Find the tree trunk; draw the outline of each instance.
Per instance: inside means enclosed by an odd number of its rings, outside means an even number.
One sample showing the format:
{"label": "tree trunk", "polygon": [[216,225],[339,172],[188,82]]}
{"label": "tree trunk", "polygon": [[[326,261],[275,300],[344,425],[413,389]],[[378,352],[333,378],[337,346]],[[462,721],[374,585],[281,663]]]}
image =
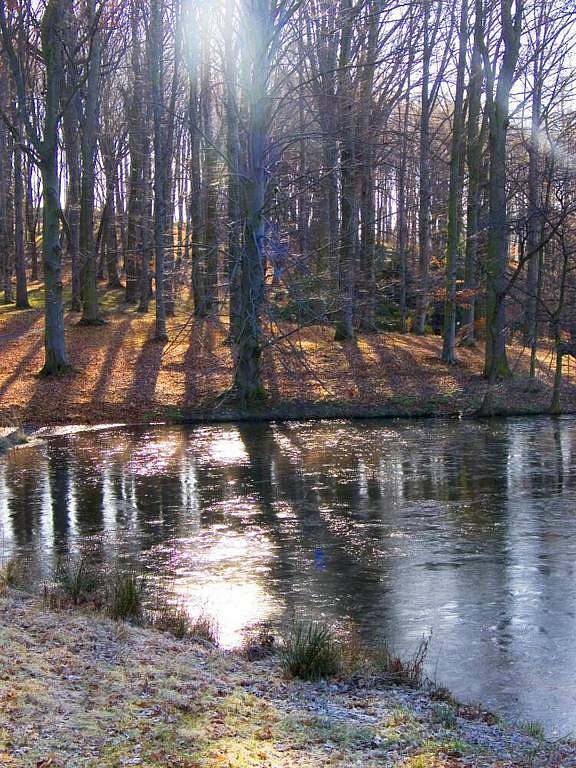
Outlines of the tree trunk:
{"label": "tree trunk", "polygon": [[[125,284],[125,299],[128,304],[137,304],[142,277],[142,270],[146,271],[145,282],[148,287],[148,265],[144,261],[142,242],[142,233],[145,222],[146,191],[144,181],[144,167],[146,160],[146,123],[143,105],[145,84],[142,72],[138,9],[136,3],[132,0],[130,13],[131,25],[131,65],[133,77],[133,87],[128,115],[130,168],[127,213],[126,247],[124,254]],[[145,295],[140,291],[140,311],[147,309],[148,291],[147,286]]]}
{"label": "tree trunk", "polygon": [[410,79],[408,84],[402,125],[400,159],[400,164],[398,176],[397,227],[397,246],[399,266],[399,294],[400,316],[400,329],[403,334],[407,332],[407,298],[408,252],[407,201],[406,183],[407,177],[408,131],[408,122],[410,106]]}
{"label": "tree trunk", "polygon": [[540,149],[541,93],[542,89],[541,76],[539,64],[541,56],[540,47],[540,26],[535,31],[536,36],[535,47],[536,52],[533,67],[533,76],[534,80],[532,97],[531,134],[528,150],[529,155],[527,229],[526,247],[528,251],[528,257],[526,287],[526,299],[524,323],[524,343],[535,347],[537,304],[537,297],[539,258],[538,247],[542,223],[541,206]]}
{"label": "tree trunk", "polygon": [[461,172],[464,144],[464,112],[463,108],[468,28],[467,18],[468,10],[467,0],[461,0],[461,13],[459,33],[459,52],[452,132],[452,143],[450,165],[446,261],[446,294],[445,303],[442,360],[453,365],[456,361],[456,284],[458,261],[460,226]]}
{"label": "tree trunk", "polygon": [[377,4],[373,2],[367,6],[368,20],[368,37],[363,57],[365,63],[363,69],[361,81],[361,96],[359,113],[358,171],[361,175],[360,184],[361,234],[359,266],[360,270],[357,308],[359,329],[373,333],[376,329],[376,308],[377,292],[375,266],[375,221],[376,217],[375,194],[374,152],[375,134],[373,122],[373,94],[375,70],[375,63],[379,29],[378,20]]}
{"label": "tree trunk", "polygon": [[511,12],[512,0],[501,0],[502,33],[505,49],[495,95],[489,93],[490,159],[489,209],[488,239],[486,261],[487,294],[486,305],[487,332],[484,373],[491,381],[511,375],[506,352],[506,315],[507,273],[509,242],[507,203],[507,171],[506,140],[509,118],[509,100],[519,55],[522,13],[522,1],[517,0],[514,20]]}
{"label": "tree trunk", "polygon": [[[9,132],[7,126],[2,121],[0,128],[0,247],[1,287],[4,293],[3,304],[9,304],[13,302],[12,281],[12,217],[10,213],[10,202],[9,198],[11,187],[11,144]],[[7,107],[7,99],[1,99],[6,102],[5,106]]]}
{"label": "tree trunk", "polygon": [[241,306],[240,285],[241,266],[240,193],[239,159],[240,147],[237,90],[237,78],[235,74],[234,49],[231,31],[227,31],[226,43],[226,146],[228,173],[228,201],[227,208],[228,230],[228,253],[227,264],[229,291],[229,340],[233,346],[238,337]]}
{"label": "tree trunk", "polygon": [[31,269],[31,281],[35,282],[39,280],[39,267],[38,250],[36,238],[37,234],[37,211],[32,180],[33,164],[29,158],[26,164],[26,189],[25,212],[25,218],[28,247]]}
{"label": "tree trunk", "polygon": [[203,186],[204,234],[203,252],[205,268],[204,279],[203,315],[210,315],[217,311],[218,305],[218,254],[219,250],[218,235],[218,179],[216,137],[213,129],[211,84],[209,67],[205,66],[203,79],[202,98],[202,117],[204,144]]}
{"label": "tree trunk", "polygon": [[84,117],[81,134],[82,160],[82,172],[80,210],[80,252],[82,256],[82,314],[81,325],[101,325],[103,321],[99,313],[97,283],[97,258],[94,237],[94,214],[95,170],[99,115],[101,65],[101,50],[100,33],[98,28],[91,29],[97,22],[95,11],[95,0],[87,0],[86,7],[88,24],[92,35],[84,109]]}
{"label": "tree trunk", "polygon": [[151,94],[153,107],[154,147],[154,234],[156,302],[155,338],[160,341],[167,341],[165,298],[164,289],[165,229],[166,219],[165,178],[165,159],[163,137],[164,106],[163,77],[163,29],[162,8],[159,0],[151,0],[149,33],[150,37],[150,64]]}
{"label": "tree trunk", "polygon": [[429,276],[431,245],[430,232],[431,189],[430,180],[430,68],[433,46],[430,39],[430,0],[423,0],[423,8],[424,38],[421,92],[419,184],[418,238],[419,244],[419,285],[413,331],[420,336],[425,333],[429,301]]}
{"label": "tree trunk", "polygon": [[42,52],[46,70],[46,88],[43,139],[40,146],[40,164],[43,186],[43,246],[42,250],[45,286],[45,361],[41,375],[56,375],[68,372],[71,368],[65,342],[63,292],[61,271],[60,214],[58,167],[58,129],[62,78],[63,74],[62,27],[65,0],[49,0],[43,18],[41,28]]}
{"label": "tree trunk", "polygon": [[22,152],[19,147],[15,146],[14,151],[14,230],[15,252],[16,292],[16,309],[26,309],[30,308],[28,297],[26,267],[24,233],[24,188]]}
{"label": "tree trunk", "polygon": [[241,403],[248,404],[262,398],[261,359],[262,348],[261,327],[261,314],[264,297],[265,259],[262,248],[264,236],[264,209],[267,181],[266,169],[270,115],[268,85],[271,66],[271,47],[274,35],[270,10],[266,0],[246,0],[246,28],[252,39],[244,41],[244,72],[247,103],[246,131],[247,150],[245,167],[240,176],[240,195],[243,231],[240,285],[240,310],[239,327],[234,347],[235,366],[234,386]]}
{"label": "tree trunk", "polygon": [[358,211],[356,190],[355,153],[355,124],[354,95],[349,65],[352,37],[352,18],[353,10],[351,0],[341,0],[342,29],[341,34],[338,80],[340,151],[340,200],[341,222],[338,273],[339,290],[338,301],[339,305],[335,330],[335,341],[341,341],[354,338],[355,265],[358,235]]}
{"label": "tree trunk", "polygon": [[480,128],[481,101],[483,80],[482,57],[483,21],[482,0],[476,0],[474,38],[468,94],[467,158],[468,178],[468,193],[466,217],[466,236],[464,273],[465,307],[463,311],[463,330],[462,343],[468,345],[474,344],[475,338],[477,267],[480,225],[481,185],[483,133]]}

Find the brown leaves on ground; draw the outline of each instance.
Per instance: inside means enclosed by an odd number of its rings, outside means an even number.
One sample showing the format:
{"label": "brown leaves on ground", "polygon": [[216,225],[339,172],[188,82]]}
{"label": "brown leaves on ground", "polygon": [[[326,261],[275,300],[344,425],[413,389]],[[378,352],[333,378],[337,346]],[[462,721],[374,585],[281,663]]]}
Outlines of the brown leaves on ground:
{"label": "brown leaves on ground", "polygon": [[[192,320],[184,310],[169,320],[169,343],[155,342],[153,313],[142,315],[115,302],[103,327],[79,327],[77,315],[66,315],[67,342],[74,372],[60,378],[41,379],[36,376],[43,364],[43,318],[41,309],[0,313],[0,417],[34,424],[91,423],[149,420],[169,416],[171,411],[210,411],[217,402],[217,396],[229,388],[233,377],[233,362],[225,323],[218,319]],[[343,414],[374,410],[394,414],[471,412],[478,408],[487,385],[482,377],[483,353],[481,348],[460,348],[456,367],[440,362],[441,338],[434,336],[421,337],[391,333],[361,335],[354,341],[335,343],[331,326],[315,326],[299,330],[288,325],[268,327],[263,362],[265,387],[269,395],[267,407],[301,408],[334,407]],[[527,389],[528,351],[512,346],[509,359],[517,375],[513,383],[502,387],[502,407],[529,407],[536,411],[545,410],[549,403],[553,361],[549,352],[544,350],[538,361],[539,387]],[[568,384],[562,400],[566,409],[576,408],[574,388]],[[568,383],[574,379],[567,363]]]}

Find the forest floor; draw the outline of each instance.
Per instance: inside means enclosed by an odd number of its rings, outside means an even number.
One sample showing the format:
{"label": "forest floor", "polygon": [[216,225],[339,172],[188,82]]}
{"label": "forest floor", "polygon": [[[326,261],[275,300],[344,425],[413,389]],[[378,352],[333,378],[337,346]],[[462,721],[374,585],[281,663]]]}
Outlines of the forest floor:
{"label": "forest floor", "polygon": [[[80,327],[78,314],[66,313],[67,342],[74,372],[60,378],[38,378],[43,361],[43,296],[40,284],[31,285],[32,310],[18,311],[9,306],[0,306],[0,426],[80,424],[233,418],[244,415],[221,395],[232,383],[233,364],[225,324],[215,319],[193,321],[185,308],[169,321],[169,343],[155,343],[153,309],[144,316],[122,303],[122,291],[103,292],[101,300],[107,323],[100,327]],[[420,337],[395,333],[368,334],[340,344],[334,341],[332,327],[312,326],[299,330],[289,324],[266,326],[267,345],[263,355],[264,383],[269,397],[251,414],[257,417],[401,416],[473,414],[480,405],[488,384],[482,377],[483,347],[458,348],[458,364],[453,366],[440,362],[441,340],[438,336]],[[544,348],[538,357],[537,383],[528,381],[528,351],[512,343],[509,358],[515,377],[495,390],[495,408],[504,414],[544,413],[550,405],[554,356]],[[565,412],[576,412],[576,369],[567,362],[561,403]]]}
{"label": "forest floor", "polygon": [[510,728],[479,707],[437,700],[431,689],[396,686],[361,674],[312,684],[286,679],[276,656],[251,663],[237,652],[225,652],[193,640],[177,640],[168,634],[112,621],[97,613],[77,610],[48,611],[39,598],[9,589],[0,598],[0,764],[6,768],[119,768],[126,765],[147,768],[353,768],[545,768],[576,767],[576,745],[568,740],[548,742],[532,724]]}

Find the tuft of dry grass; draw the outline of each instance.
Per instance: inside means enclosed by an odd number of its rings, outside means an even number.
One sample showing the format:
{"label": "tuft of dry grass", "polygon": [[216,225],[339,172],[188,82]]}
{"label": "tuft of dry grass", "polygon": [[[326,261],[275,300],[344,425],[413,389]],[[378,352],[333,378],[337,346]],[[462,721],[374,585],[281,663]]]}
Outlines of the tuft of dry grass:
{"label": "tuft of dry grass", "polygon": [[240,650],[241,655],[249,661],[254,661],[266,658],[273,655],[277,650],[277,639],[274,633],[272,623],[267,621],[257,623],[249,627],[244,631],[242,644]]}
{"label": "tuft of dry grass", "polygon": [[193,619],[190,620],[187,633],[190,638],[203,641],[212,646],[217,647],[219,643],[219,628],[217,620],[208,613],[202,612]]}
{"label": "tuft of dry grass", "polygon": [[7,589],[10,587],[17,587],[23,582],[23,575],[22,564],[16,557],[10,557],[0,569],[0,594],[5,594]]}
{"label": "tuft of dry grass", "polygon": [[408,658],[401,657],[385,644],[371,653],[372,660],[377,671],[390,681],[410,687],[418,687],[423,683],[424,667],[428,653],[431,640],[431,634],[422,638],[414,654]]}
{"label": "tuft of dry grass", "polygon": [[164,603],[156,606],[152,614],[151,625],[161,631],[168,632],[178,639],[182,639],[191,636],[191,630],[192,624],[189,614],[183,605],[177,604]]}

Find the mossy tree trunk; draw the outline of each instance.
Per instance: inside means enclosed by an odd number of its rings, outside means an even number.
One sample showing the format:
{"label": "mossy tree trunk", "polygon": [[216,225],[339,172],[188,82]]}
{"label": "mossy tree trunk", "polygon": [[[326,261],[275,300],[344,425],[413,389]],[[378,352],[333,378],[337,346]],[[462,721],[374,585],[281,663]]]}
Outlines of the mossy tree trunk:
{"label": "mossy tree trunk", "polygon": [[464,288],[466,295],[463,311],[463,331],[462,344],[473,345],[475,340],[477,269],[480,227],[482,156],[486,121],[484,119],[480,128],[481,101],[483,85],[482,51],[483,29],[483,17],[482,0],[476,0],[475,5],[474,38],[470,69],[470,76],[468,90],[468,113],[466,158],[468,173],[468,190],[466,216],[466,235],[464,269]]}
{"label": "mossy tree trunk", "polygon": [[[509,101],[520,49],[523,2],[517,0],[513,17],[512,10],[512,0],[501,0],[502,39],[504,51],[495,91],[493,85],[494,77],[490,76],[492,87],[488,87],[487,104],[489,124],[490,168],[488,239],[485,269],[487,284],[486,311],[486,343],[484,373],[490,381],[511,376],[506,349],[506,318],[507,274],[509,250],[509,240],[507,204],[507,165],[506,140],[509,121]],[[485,54],[486,69],[491,71],[491,64]]]}
{"label": "mossy tree trunk", "polygon": [[459,50],[452,132],[452,142],[450,164],[450,175],[448,197],[448,225],[446,253],[446,272],[443,340],[442,361],[453,365],[456,361],[456,285],[460,236],[460,203],[462,191],[461,170],[464,145],[464,94],[468,30],[468,0],[461,0],[461,11],[459,31]]}

